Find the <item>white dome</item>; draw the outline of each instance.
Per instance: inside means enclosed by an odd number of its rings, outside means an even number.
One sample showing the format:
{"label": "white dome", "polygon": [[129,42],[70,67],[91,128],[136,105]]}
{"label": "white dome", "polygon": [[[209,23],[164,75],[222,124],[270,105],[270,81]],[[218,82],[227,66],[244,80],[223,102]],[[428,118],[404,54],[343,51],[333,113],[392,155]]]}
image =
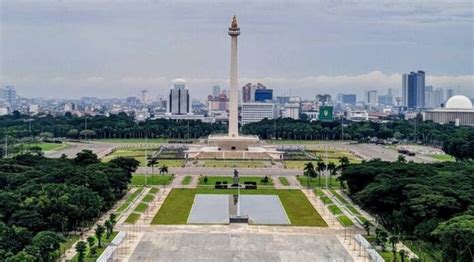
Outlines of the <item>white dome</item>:
{"label": "white dome", "polygon": [[450,109],[472,109],[473,107],[472,103],[468,97],[460,95],[455,95],[448,99],[448,100],[446,103],[445,108]]}
{"label": "white dome", "polygon": [[172,81],[172,84],[181,84],[185,85],[186,84],[186,80],[179,78],[175,79]]}

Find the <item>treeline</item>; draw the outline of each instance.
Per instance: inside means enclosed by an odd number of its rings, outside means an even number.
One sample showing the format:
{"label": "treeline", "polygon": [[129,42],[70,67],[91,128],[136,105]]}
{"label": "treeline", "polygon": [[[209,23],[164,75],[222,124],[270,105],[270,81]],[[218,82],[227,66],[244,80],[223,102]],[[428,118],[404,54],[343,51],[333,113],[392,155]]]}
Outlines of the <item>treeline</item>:
{"label": "treeline", "polygon": [[387,229],[405,239],[422,239],[443,250],[443,261],[474,261],[474,162],[466,162],[426,164],[395,162],[393,163],[374,160],[362,164],[350,165],[343,171],[340,179],[346,182],[350,196],[364,209],[375,215],[378,221]]}
{"label": "treeline", "polygon": [[[328,140],[337,140],[341,139],[368,142],[371,138],[386,139],[391,138],[438,146],[442,146],[445,151],[459,159],[465,159],[474,158],[474,127],[457,127],[450,124],[442,125],[416,118],[408,121],[404,120],[397,120],[385,123],[365,122],[355,122],[346,124],[342,126],[340,121],[326,122],[311,122],[304,120],[295,120],[287,118],[272,120],[265,119],[259,122],[247,124],[241,128],[243,134],[257,135],[262,139]],[[39,116],[31,118],[24,115],[16,114],[0,117],[0,139],[7,134],[12,140],[35,136],[50,139],[57,137],[65,137],[74,139],[85,138],[103,139],[108,138],[161,138],[184,139],[205,137],[213,133],[224,133],[228,130],[226,124],[219,123],[211,124],[202,122],[198,120],[172,120],[164,119],[150,120],[138,123],[124,113],[117,114],[119,115],[78,117],[68,114],[56,117],[50,116]]]}
{"label": "treeline", "polygon": [[109,163],[101,163],[95,154],[90,151],[83,151],[74,159],[61,158],[57,159],[50,159],[37,155],[20,155],[10,159],[0,159],[0,261],[55,261],[58,257],[58,250],[60,243],[65,241],[64,237],[85,227],[90,224],[102,214],[113,206],[115,202],[123,196],[131,179],[131,175],[137,168],[139,162],[133,159],[121,158],[113,160]]}

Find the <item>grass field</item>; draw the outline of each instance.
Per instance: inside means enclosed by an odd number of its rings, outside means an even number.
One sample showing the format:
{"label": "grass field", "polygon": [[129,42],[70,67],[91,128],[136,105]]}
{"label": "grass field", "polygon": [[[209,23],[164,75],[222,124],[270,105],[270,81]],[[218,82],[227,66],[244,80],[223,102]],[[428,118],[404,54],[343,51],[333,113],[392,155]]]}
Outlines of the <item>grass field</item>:
{"label": "grass field", "polygon": [[433,154],[435,155],[431,155],[429,156],[439,161],[444,162],[454,162],[456,161],[454,157],[450,155],[446,154]]}
{"label": "grass field", "polygon": [[240,160],[233,161],[225,160],[205,160],[203,166],[206,167],[227,168],[225,167],[234,168],[262,168],[267,166],[264,161]]}
{"label": "grass field", "polygon": [[327,207],[332,214],[335,215],[335,216],[343,214],[342,213],[342,212],[336,205],[332,204],[330,205],[327,206]]}
{"label": "grass field", "polygon": [[[266,195],[278,195],[290,220],[292,226],[311,226],[326,227],[327,225],[305,196],[300,190],[286,190],[264,189],[259,189],[257,190],[241,190],[241,194]],[[152,224],[186,224],[194,200],[195,194],[234,194],[238,191],[234,189],[224,190],[220,190],[200,188],[196,189],[178,189],[174,188],[170,193],[156,215],[152,220]]]}
{"label": "grass field", "polygon": [[152,139],[102,139],[94,140],[98,142],[117,143],[121,143],[136,144],[155,143],[161,144],[162,143],[168,143],[169,139],[156,138]]}
{"label": "grass field", "polygon": [[350,203],[343,197],[337,192],[333,189],[330,190],[330,191],[342,204],[346,205],[350,205]]}
{"label": "grass field", "polygon": [[143,191],[143,188],[137,188],[127,199],[127,200],[115,211],[119,213],[127,209],[131,202],[133,202],[138,195]]}
{"label": "grass field", "polygon": [[126,219],[124,222],[124,223],[129,224],[135,224],[139,219],[141,215],[142,214],[138,213],[132,212]]}
{"label": "grass field", "polygon": [[143,202],[142,200],[142,202],[138,204],[136,208],[135,208],[133,212],[139,213],[143,213],[148,207],[148,204]]}
{"label": "grass field", "polygon": [[345,227],[353,226],[354,224],[348,217],[344,215],[341,215],[337,217],[338,221]]}
{"label": "grass field", "polygon": [[153,199],[155,195],[156,194],[152,194],[151,193],[147,194],[143,199],[142,202],[151,202]]}
{"label": "grass field", "polygon": [[286,177],[279,177],[279,179],[280,183],[284,186],[288,186],[290,185]]}
{"label": "grass field", "polygon": [[159,188],[153,187],[149,190],[149,194],[155,194],[159,192]]}
{"label": "grass field", "polygon": [[[325,188],[326,186],[326,177],[321,177],[320,182],[321,180],[321,186],[320,186],[319,182],[319,178],[311,178],[309,181],[310,186],[313,187],[322,187]],[[336,181],[336,177],[332,177],[330,181],[328,177],[328,185],[329,183],[332,188],[340,188],[340,183],[337,179]],[[308,178],[305,176],[298,176],[297,179],[301,185],[306,187],[308,184]]]}
{"label": "grass field", "polygon": [[147,166],[147,162],[145,156],[147,150],[148,157],[149,156],[153,153],[151,152],[158,150],[158,148],[156,147],[151,147],[146,149],[144,148],[138,147],[136,148],[120,148],[116,149],[113,153],[103,158],[102,159],[103,162],[108,162],[113,159],[117,157],[128,157],[133,158],[140,162],[140,166],[144,167]]}
{"label": "grass field", "polygon": [[[156,175],[147,174],[146,177],[146,181],[147,185],[167,185],[171,183],[171,182],[174,178],[174,176],[170,175],[160,175],[156,174]],[[132,186],[144,186],[145,184],[145,175],[143,174],[137,174],[132,176],[132,180],[131,182]]]}
{"label": "grass field", "polygon": [[[206,177],[199,177],[199,181],[198,185],[204,186],[205,185],[209,185],[214,186],[217,180],[222,182],[225,181],[229,184],[233,184],[233,178],[229,176],[208,176],[208,182],[204,184],[204,178]],[[251,176],[253,177],[246,177],[244,176],[239,178],[240,183],[242,184],[245,182],[256,182],[258,186],[259,185],[269,186],[273,185],[273,181],[271,177],[268,177],[268,183],[261,182],[264,177],[257,177]]]}
{"label": "grass field", "polygon": [[32,144],[25,144],[29,147],[39,146],[40,147],[42,151],[48,151],[57,150],[63,148],[67,146],[67,143],[34,143]]}
{"label": "grass field", "polygon": [[192,177],[191,176],[188,176],[184,177],[184,178],[181,183],[183,185],[189,185],[191,181]]}
{"label": "grass field", "polygon": [[303,144],[301,145],[308,144],[320,144],[325,142],[327,141],[313,140],[265,140],[270,144]]}
{"label": "grass field", "polygon": [[[118,233],[119,232],[113,232],[108,240],[106,237],[106,234],[103,235],[101,239],[102,239],[102,246],[101,248],[97,247],[97,255],[93,257],[89,256],[88,252],[89,252],[88,248],[87,248],[85,257],[84,262],[95,262],[97,259],[103,252],[106,248],[108,246]],[[72,258],[71,262],[78,262],[78,254],[77,254]],[[96,239],[96,246],[97,244],[97,237]],[[93,236],[94,238],[96,237],[94,236]]]}
{"label": "grass field", "polygon": [[158,164],[155,168],[156,172],[159,172],[159,167],[163,166],[164,165],[168,167],[183,167],[185,163],[185,161],[181,159],[158,159]]}

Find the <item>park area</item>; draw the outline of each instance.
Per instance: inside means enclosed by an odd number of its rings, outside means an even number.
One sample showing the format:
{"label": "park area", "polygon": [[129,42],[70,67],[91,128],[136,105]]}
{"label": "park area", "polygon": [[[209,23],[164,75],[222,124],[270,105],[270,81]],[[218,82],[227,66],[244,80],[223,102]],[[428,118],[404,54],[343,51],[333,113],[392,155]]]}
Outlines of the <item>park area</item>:
{"label": "park area", "polygon": [[[155,145],[147,148],[143,147],[137,147],[119,148],[115,149],[112,153],[102,158],[102,162],[108,162],[113,159],[119,157],[126,157],[133,158],[140,162],[140,167],[146,167],[148,161],[146,160],[146,156],[151,157],[159,148]],[[184,159],[161,159],[157,158],[158,163],[154,165],[157,169],[162,166],[173,167],[183,167],[184,163]]]}
{"label": "park area", "polygon": [[[242,195],[273,195],[278,196],[292,226],[303,226],[326,227],[327,225],[305,196],[301,190],[287,190],[265,189],[257,189],[255,190],[240,190]],[[214,189],[208,188],[186,189],[179,189],[175,188],[170,193],[160,209],[153,219],[151,224],[187,224],[188,220],[195,198],[196,194],[208,194],[217,195],[221,194],[230,195],[237,194],[237,189]]]}
{"label": "park area", "polygon": [[262,168],[270,166],[272,164],[268,161],[246,160],[204,160],[197,164],[203,165],[201,166],[203,167],[224,168]]}

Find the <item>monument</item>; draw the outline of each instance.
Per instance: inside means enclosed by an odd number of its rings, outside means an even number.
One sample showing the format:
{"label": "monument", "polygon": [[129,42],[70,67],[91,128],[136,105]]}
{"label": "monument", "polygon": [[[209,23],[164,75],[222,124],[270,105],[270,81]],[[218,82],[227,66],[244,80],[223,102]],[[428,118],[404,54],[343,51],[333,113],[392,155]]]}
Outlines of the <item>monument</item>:
{"label": "monument", "polygon": [[267,145],[261,145],[258,136],[245,136],[239,135],[238,120],[238,105],[239,101],[238,82],[238,77],[237,50],[238,42],[237,38],[240,34],[240,30],[235,14],[229,28],[228,33],[231,38],[230,75],[229,106],[228,135],[209,135],[206,145],[192,145],[186,152],[186,158],[215,159],[281,159],[283,152],[277,151],[277,146]]}

